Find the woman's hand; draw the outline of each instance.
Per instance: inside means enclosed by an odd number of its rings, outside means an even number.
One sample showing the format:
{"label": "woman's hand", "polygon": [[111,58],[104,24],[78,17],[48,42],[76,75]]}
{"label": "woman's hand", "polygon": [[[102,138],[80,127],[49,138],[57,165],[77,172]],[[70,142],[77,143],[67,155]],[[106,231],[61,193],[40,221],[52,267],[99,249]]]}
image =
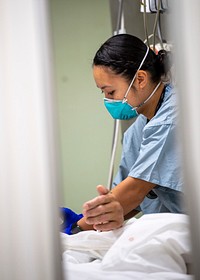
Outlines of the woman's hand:
{"label": "woman's hand", "polygon": [[124,221],[124,216],[123,209],[121,205],[117,200],[113,194],[108,189],[101,185],[97,186],[97,188],[99,195],[99,196],[87,202],[83,205],[83,213],[85,220],[87,224],[92,225],[95,230],[106,231],[112,230],[121,227]]}

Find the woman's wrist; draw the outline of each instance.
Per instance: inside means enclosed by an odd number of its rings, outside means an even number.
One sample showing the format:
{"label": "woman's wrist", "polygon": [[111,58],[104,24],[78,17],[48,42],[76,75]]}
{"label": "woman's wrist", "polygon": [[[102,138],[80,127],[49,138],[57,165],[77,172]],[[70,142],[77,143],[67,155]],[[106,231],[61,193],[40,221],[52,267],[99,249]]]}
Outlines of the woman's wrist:
{"label": "woman's wrist", "polygon": [[76,234],[80,232],[84,230],[77,224],[77,222],[75,222],[75,223],[73,223],[71,228],[71,232],[72,236],[74,234]]}

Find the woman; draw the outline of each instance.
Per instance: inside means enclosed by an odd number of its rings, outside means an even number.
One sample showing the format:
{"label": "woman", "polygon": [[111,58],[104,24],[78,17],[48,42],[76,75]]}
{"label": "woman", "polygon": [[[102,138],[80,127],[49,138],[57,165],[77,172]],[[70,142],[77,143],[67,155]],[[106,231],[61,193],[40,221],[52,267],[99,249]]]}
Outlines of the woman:
{"label": "woman", "polygon": [[165,51],[160,51],[157,55],[140,40],[134,36],[126,34],[120,34],[112,37],[105,42],[96,53],[93,62],[93,74],[97,87],[105,94],[104,103],[111,116],[116,119],[129,119],[137,117],[136,121],[133,124],[125,133],[123,141],[123,151],[118,173],[114,181],[111,193],[103,186],[97,186],[99,196],[90,201],[85,203],[83,207],[83,215],[85,216],[72,226],[72,233],[93,228],[93,229],[103,231],[111,230],[119,227],[123,224],[124,218],[130,217],[141,211],[145,214],[151,213],[168,212],[179,213],[183,212],[182,205],[182,181],[180,159],[180,152],[176,138],[177,117],[176,100],[176,95],[172,86],[164,82],[168,73],[170,66],[170,59],[169,54]]}

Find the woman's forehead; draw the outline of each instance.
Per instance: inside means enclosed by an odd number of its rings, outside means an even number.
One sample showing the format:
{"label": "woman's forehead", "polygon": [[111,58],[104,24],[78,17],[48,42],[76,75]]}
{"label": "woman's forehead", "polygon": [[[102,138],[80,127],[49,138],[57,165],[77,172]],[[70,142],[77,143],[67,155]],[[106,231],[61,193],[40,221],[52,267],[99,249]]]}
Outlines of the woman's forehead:
{"label": "woman's forehead", "polygon": [[114,74],[112,70],[109,69],[111,68],[99,66],[94,66],[93,68],[93,72],[94,78],[98,87],[102,89],[113,86],[113,84],[120,81],[121,79],[124,80],[120,75]]}

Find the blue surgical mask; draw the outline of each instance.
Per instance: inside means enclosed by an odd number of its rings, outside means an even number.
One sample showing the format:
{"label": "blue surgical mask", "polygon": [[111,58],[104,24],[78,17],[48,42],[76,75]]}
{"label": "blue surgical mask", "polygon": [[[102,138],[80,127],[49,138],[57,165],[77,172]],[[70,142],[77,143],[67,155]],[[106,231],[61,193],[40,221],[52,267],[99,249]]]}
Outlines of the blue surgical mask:
{"label": "blue surgical mask", "polygon": [[114,119],[126,120],[137,117],[138,115],[138,114],[135,108],[134,108],[129,104],[128,103],[123,101],[124,100],[116,100],[104,98],[104,103],[108,111]]}
{"label": "blue surgical mask", "polygon": [[139,108],[147,102],[153,95],[161,84],[161,80],[154,89],[152,93],[150,94],[148,98],[139,105],[137,107],[133,107],[128,103],[126,98],[125,98],[122,100],[116,100],[112,99],[104,98],[104,103],[108,111],[114,119],[125,120],[126,120],[137,117],[138,115],[137,108]]}
{"label": "blue surgical mask", "polygon": [[147,49],[147,50],[142,61],[139,66],[139,67],[134,76],[127,90],[123,99],[124,100],[116,100],[112,99],[104,98],[104,103],[108,111],[114,119],[126,120],[137,117],[138,115],[138,113],[136,109],[138,108],[148,101],[149,99],[153,94],[144,102],[138,106],[136,107],[132,107],[127,101],[127,96],[130,90],[132,85],[135,80],[137,73],[137,71],[139,71],[143,64],[148,54],[149,50],[148,46]]}

